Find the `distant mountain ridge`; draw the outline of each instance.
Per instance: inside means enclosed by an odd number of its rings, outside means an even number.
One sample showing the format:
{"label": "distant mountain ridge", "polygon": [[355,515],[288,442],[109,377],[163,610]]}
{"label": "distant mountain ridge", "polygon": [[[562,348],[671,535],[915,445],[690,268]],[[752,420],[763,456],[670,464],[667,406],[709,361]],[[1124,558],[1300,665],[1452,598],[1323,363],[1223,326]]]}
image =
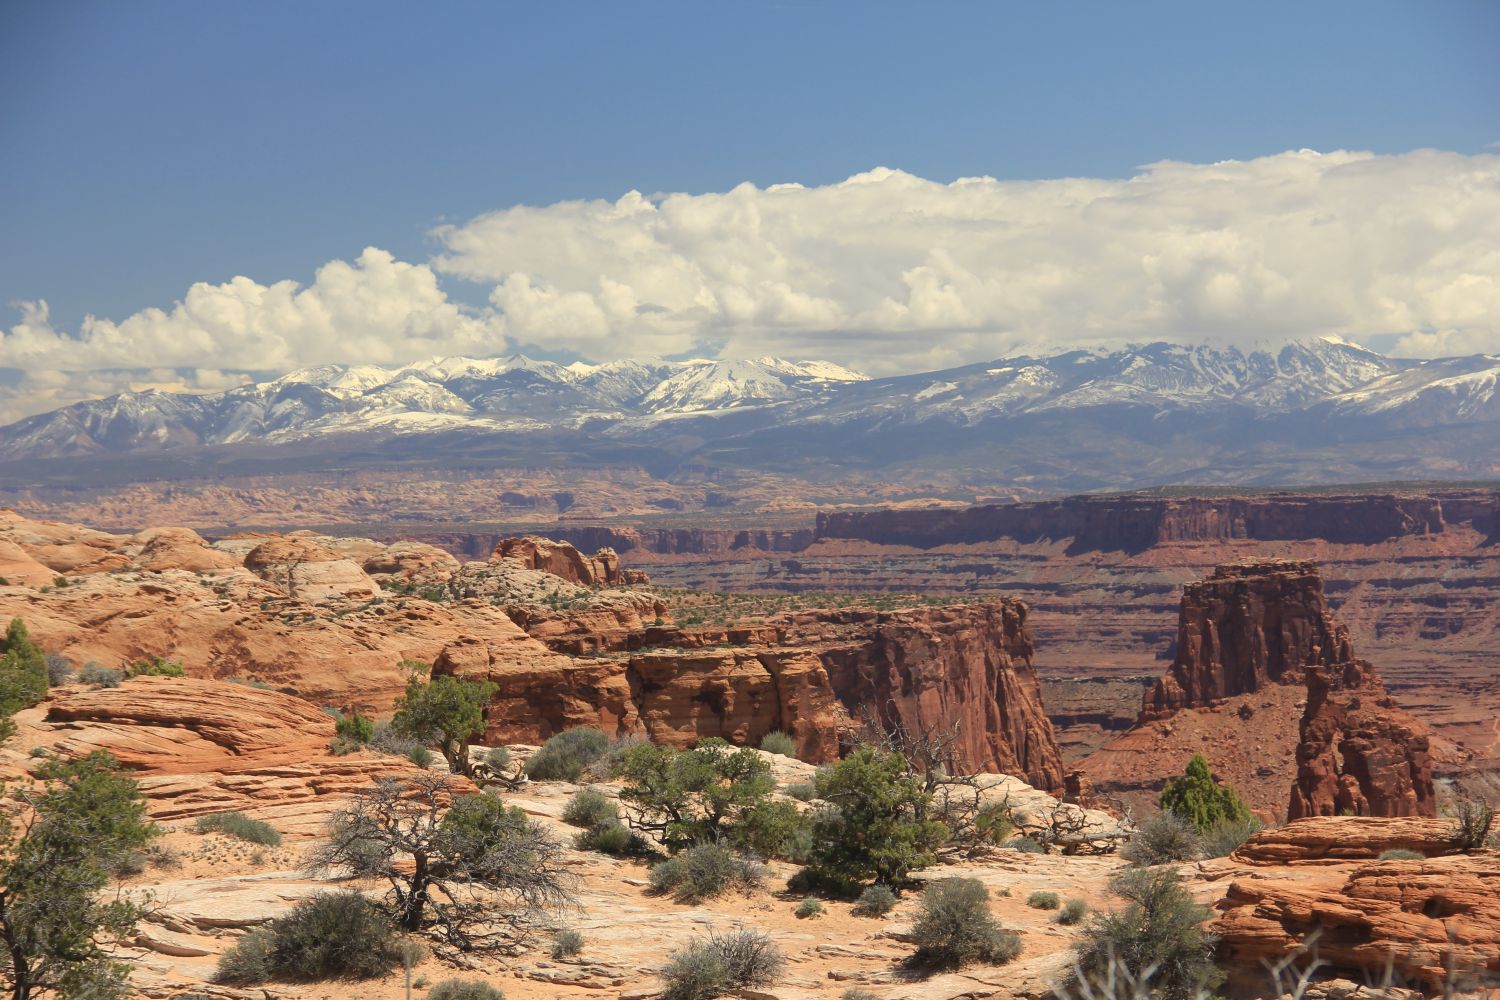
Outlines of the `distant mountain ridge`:
{"label": "distant mountain ridge", "polygon": [[1500,402],[1496,396],[1500,357],[1483,355],[1422,361],[1389,358],[1334,337],[1290,343],[1274,352],[1158,343],[1115,350],[1076,350],[1045,357],[1018,357],[919,374],[874,379],[829,362],[779,359],[666,361],[651,359],[565,365],[518,356],[502,359],[441,358],[392,369],[366,365],[323,365],[209,395],[136,392],[80,403],[0,428],[0,463],[41,461],[295,446],[303,454],[360,440],[364,453],[523,455],[544,434],[551,455],[576,451],[606,457],[621,447],[657,455],[661,462],[799,471],[951,469],[1044,489],[1084,489],[1179,481],[1288,482],[1493,474],[1500,469]]}

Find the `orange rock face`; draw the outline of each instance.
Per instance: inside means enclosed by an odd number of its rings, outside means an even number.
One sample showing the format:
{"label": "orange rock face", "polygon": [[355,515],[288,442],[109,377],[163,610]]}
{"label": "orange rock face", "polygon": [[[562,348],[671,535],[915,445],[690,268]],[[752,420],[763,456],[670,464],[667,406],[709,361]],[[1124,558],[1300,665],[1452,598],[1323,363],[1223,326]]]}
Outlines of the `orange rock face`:
{"label": "orange rock face", "polygon": [[646,584],[650,579],[638,571],[622,571],[618,554],[612,548],[601,548],[591,557],[585,555],[572,545],[534,536],[522,536],[502,539],[496,546],[491,561],[510,560],[526,568],[549,573],[574,584],[589,587],[617,586],[628,583]]}
{"label": "orange rock face", "polygon": [[1430,856],[1452,853],[1457,848],[1455,823],[1451,820],[1419,817],[1344,817],[1306,817],[1258,832],[1230,856],[1233,862],[1255,865],[1320,865],[1373,860],[1386,850],[1404,849]]}
{"label": "orange rock face", "polygon": [[1040,789],[1062,790],[1064,773],[1052,730],[1041,704],[1024,604],[1010,599],[989,603],[885,612],[860,610],[786,613],[754,626],[691,630],[653,629],[652,648],[611,660],[573,661],[567,666],[517,664],[490,643],[471,638],[445,649],[433,672],[489,677],[501,688],[488,713],[491,741],[535,742],[571,725],[594,725],[619,734],[642,730],[655,741],[683,745],[711,736],[752,744],[776,728],[794,735],[803,760],[833,760],[866,714],[883,727],[904,726],[913,731],[958,724],[965,756],[973,769],[1014,774]]}
{"label": "orange rock face", "polygon": [[169,820],[225,811],[271,808],[295,812],[325,798],[344,796],[382,777],[415,774],[415,765],[404,759],[364,751],[335,758],[327,750],[334,733],[333,718],[306,701],[277,692],[215,681],[186,678],[139,677],[117,687],[73,692],[49,706],[46,719],[56,732],[58,749],[71,756],[102,748],[137,774],[152,817]]}
{"label": "orange rock face", "polygon": [[1220,566],[1209,579],[1185,587],[1181,603],[1175,659],[1170,669],[1145,695],[1141,720],[1160,718],[1187,707],[1201,707],[1227,697],[1256,691],[1271,683],[1299,683],[1310,665],[1342,665],[1353,659],[1348,632],[1332,618],[1316,566],[1312,562],[1271,560]]}
{"label": "orange rock face", "polygon": [[1486,853],[1305,870],[1296,877],[1242,877],[1232,881],[1212,928],[1220,937],[1220,960],[1243,976],[1252,977],[1267,964],[1296,956],[1305,965],[1314,957],[1324,965],[1322,974],[1349,973],[1351,978],[1379,977],[1389,967],[1397,983],[1411,983],[1434,995],[1485,995],[1467,992],[1500,982],[1500,854]]}

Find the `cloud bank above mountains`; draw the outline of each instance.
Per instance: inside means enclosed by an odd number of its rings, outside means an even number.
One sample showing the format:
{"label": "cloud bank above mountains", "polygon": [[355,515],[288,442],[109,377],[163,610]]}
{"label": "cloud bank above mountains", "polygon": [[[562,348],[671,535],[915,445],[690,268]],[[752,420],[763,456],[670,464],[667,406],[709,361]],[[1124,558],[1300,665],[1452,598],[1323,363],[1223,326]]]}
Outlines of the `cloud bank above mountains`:
{"label": "cloud bank above mountains", "polygon": [[[198,283],[169,309],[148,309],[118,321],[89,317],[76,332],[55,329],[44,302],[21,304],[21,321],[0,335],[0,366],[23,373],[0,398],[0,420],[147,383],[184,389],[219,388],[252,373],[330,362],[398,364],[433,355],[493,355],[535,346],[597,360],[654,355],[780,356],[827,359],[875,374],[938,368],[1013,354],[1157,339],[1252,346],[1329,333],[1357,340],[1396,333],[1395,353],[1423,356],[1500,351],[1500,157],[1425,150],[1399,155],[1297,151],[1242,162],[1152,164],[1128,179],[962,180],[942,184],[883,167],[823,187],[741,185],[729,191],[513,207],[433,231],[440,251],[427,262],[404,262],[377,248],[322,266],[311,281]],[[447,293],[470,281],[484,292],[485,306],[462,306]]]}

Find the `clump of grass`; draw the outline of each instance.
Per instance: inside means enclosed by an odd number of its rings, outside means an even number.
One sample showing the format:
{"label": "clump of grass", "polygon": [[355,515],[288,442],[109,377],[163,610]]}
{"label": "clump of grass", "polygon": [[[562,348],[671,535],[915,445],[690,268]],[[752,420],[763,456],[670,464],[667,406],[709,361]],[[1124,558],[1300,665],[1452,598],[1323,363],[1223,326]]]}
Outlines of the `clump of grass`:
{"label": "clump of grass", "polygon": [[853,913],[858,916],[885,916],[897,905],[897,896],[888,886],[877,884],[864,889],[852,909]]}
{"label": "clump of grass", "polygon": [[1067,901],[1056,916],[1057,923],[1064,925],[1074,925],[1081,922],[1088,910],[1087,903],[1081,899],[1075,898]]}
{"label": "clump of grass", "polygon": [[280,846],[282,839],[280,834],[268,824],[251,818],[240,812],[226,812],[198,817],[194,823],[194,831],[200,834],[219,833],[258,845],[274,847]]}
{"label": "clump of grass", "polygon": [[780,730],[773,730],[764,736],[760,745],[760,749],[767,752],[791,758],[796,758],[796,740],[789,734]]}
{"label": "clump of grass", "polygon": [[804,782],[791,783],[786,788],[786,794],[797,801],[808,802],[816,798],[816,788],[812,783]]}
{"label": "clump of grass", "polygon": [[820,916],[824,913],[824,906],[819,900],[810,897],[803,900],[795,910],[794,915],[801,920]]}
{"label": "clump of grass", "polygon": [[582,933],[570,927],[557,931],[551,951],[552,958],[559,960],[574,957],[581,953],[585,942]]}
{"label": "clump of grass", "polygon": [[1061,902],[1057,893],[1049,891],[1035,891],[1028,896],[1027,905],[1033,908],[1047,910],[1057,910]]}
{"label": "clump of grass", "polygon": [[1398,848],[1384,850],[1378,857],[1379,861],[1425,860],[1427,855],[1408,849]]}

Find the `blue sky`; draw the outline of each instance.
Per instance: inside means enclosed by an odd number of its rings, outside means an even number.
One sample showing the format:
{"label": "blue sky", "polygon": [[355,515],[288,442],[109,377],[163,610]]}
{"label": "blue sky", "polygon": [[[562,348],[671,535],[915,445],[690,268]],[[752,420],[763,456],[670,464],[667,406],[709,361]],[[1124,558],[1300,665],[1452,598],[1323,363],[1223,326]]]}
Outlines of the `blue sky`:
{"label": "blue sky", "polygon": [[883,164],[941,181],[981,173],[1003,178],[1123,175],[1152,160],[1244,158],[1302,147],[1400,152],[1423,146],[1473,152],[1500,138],[1500,5],[1489,2],[1361,3],[608,3],[58,3],[9,0],[0,10],[0,178],[0,300],[48,298],[56,321],[71,327],[88,311],[111,317],[174,301],[193,280],[307,278],[318,264],[377,244],[409,259],[428,253],[427,228],[511,205],[654,191],[719,191],[743,181],[825,183]]}
{"label": "blue sky", "polygon": [[[378,247],[399,262],[424,263],[453,250],[431,230],[520,205],[550,206],[567,199],[617,199],[627,192],[727,192],[740,183],[827,186],[882,165],[940,184],[976,174],[1000,179],[1127,178],[1154,161],[1250,160],[1303,148],[1401,154],[1421,147],[1487,157],[1500,137],[1500,5],[1492,2],[1142,3],[591,3],[113,2],[6,0],[0,17],[0,304],[47,300],[51,314],[32,327],[74,338],[86,313],[120,322],[148,306],[171,310],[194,282],[311,283],[318,267]],[[539,262],[468,255],[437,275],[445,296],[466,308],[520,311],[525,288],[496,297],[500,276],[526,270],[539,309],[573,288]],[[996,336],[961,339],[923,363],[997,352],[1029,318],[1009,313],[970,324]],[[1405,318],[1328,322],[1315,309],[1308,324],[1390,335],[1409,333]],[[6,348],[0,334],[0,368],[36,368],[39,349]],[[553,338],[546,325],[509,325],[512,346]],[[1416,310],[1409,329],[1447,330],[1459,321]],[[533,232],[532,248],[586,237],[556,227]],[[791,310],[754,324],[806,325],[818,310]],[[619,349],[672,348],[678,341],[618,339]],[[557,349],[604,354],[602,334]],[[634,284],[640,314],[666,309]],[[1190,316],[1175,333],[1191,337],[1212,324]],[[587,261],[570,263],[583,285],[599,282]],[[195,365],[167,352],[141,364]]]}

